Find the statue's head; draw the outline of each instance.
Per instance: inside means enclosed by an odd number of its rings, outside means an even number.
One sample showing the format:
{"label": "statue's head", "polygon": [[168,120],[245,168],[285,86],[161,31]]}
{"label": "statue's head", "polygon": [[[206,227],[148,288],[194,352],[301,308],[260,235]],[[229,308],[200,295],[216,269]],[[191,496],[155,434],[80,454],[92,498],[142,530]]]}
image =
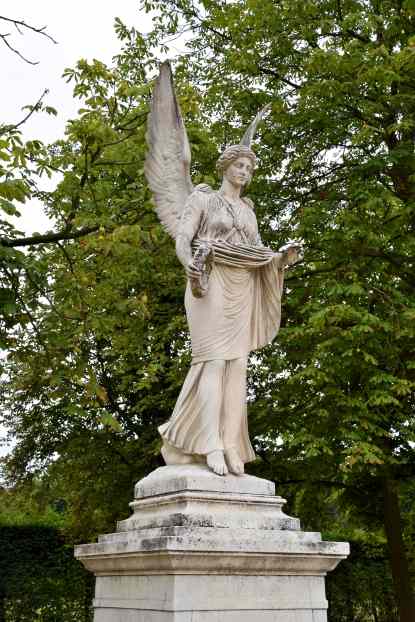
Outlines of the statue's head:
{"label": "statue's head", "polygon": [[217,161],[216,168],[221,177],[226,176],[226,172],[232,164],[235,164],[239,160],[247,160],[251,163],[250,177],[247,183],[249,183],[256,164],[256,157],[253,151],[247,146],[240,144],[236,145],[233,145],[226,148]]}

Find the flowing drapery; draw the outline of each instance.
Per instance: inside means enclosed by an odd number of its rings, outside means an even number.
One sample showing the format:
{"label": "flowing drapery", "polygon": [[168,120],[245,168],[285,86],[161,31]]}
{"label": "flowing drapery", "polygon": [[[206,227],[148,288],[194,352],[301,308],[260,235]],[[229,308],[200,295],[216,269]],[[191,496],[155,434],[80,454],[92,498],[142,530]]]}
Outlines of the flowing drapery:
{"label": "flowing drapery", "polygon": [[[281,299],[283,283],[282,255],[264,247],[232,244],[221,241],[209,241],[212,251],[212,264],[207,295],[199,299],[193,296],[189,282],[186,289],[185,304],[192,345],[192,364],[183,386],[171,418],[159,428],[160,434],[167,443],[187,454],[206,454],[223,447],[221,436],[221,428],[204,416],[206,410],[205,397],[200,389],[207,363],[214,360],[229,361],[246,358],[250,352],[270,343],[278,332],[281,315]],[[254,459],[255,455],[249,440],[245,400],[240,400],[241,428],[238,441],[238,451],[242,460],[246,462]],[[223,377],[218,379],[216,390],[220,394],[233,389],[226,380],[229,365],[223,367]]]}

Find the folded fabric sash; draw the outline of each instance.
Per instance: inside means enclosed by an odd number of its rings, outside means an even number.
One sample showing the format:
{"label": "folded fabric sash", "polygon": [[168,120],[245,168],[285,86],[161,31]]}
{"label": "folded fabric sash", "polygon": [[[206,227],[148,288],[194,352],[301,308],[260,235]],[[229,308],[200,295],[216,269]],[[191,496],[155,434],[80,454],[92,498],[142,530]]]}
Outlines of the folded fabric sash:
{"label": "folded fabric sash", "polygon": [[225,241],[217,240],[217,241],[201,239],[195,239],[192,245],[194,253],[203,249],[210,249],[210,253],[207,254],[206,263],[214,262],[237,268],[256,269],[269,263],[274,259],[282,261],[282,253],[275,252],[266,247],[260,246],[253,246],[241,244],[233,244]]}

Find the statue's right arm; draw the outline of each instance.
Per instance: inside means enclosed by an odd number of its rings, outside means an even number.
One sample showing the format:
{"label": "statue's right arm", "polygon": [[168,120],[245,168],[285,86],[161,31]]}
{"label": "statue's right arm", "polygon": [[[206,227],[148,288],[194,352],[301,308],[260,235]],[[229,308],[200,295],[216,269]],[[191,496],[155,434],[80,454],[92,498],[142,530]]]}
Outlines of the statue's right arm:
{"label": "statue's right arm", "polygon": [[190,196],[186,204],[181,218],[176,236],[176,253],[178,258],[187,272],[189,267],[192,262],[192,253],[191,244],[199,229],[202,216],[202,203],[199,197],[197,195],[200,193],[193,192]]}
{"label": "statue's right arm", "polygon": [[176,254],[179,260],[182,264],[185,269],[186,269],[192,259],[191,245],[191,241],[188,236],[183,233],[178,233],[176,240]]}

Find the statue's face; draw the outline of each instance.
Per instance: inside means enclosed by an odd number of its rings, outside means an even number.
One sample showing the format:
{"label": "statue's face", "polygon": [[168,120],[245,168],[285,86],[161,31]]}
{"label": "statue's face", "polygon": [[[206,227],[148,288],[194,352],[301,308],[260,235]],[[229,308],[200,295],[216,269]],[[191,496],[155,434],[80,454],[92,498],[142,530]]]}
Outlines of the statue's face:
{"label": "statue's face", "polygon": [[239,157],[226,168],[223,175],[233,186],[237,186],[242,187],[249,183],[251,180],[253,172],[253,164],[250,158],[244,157]]}

